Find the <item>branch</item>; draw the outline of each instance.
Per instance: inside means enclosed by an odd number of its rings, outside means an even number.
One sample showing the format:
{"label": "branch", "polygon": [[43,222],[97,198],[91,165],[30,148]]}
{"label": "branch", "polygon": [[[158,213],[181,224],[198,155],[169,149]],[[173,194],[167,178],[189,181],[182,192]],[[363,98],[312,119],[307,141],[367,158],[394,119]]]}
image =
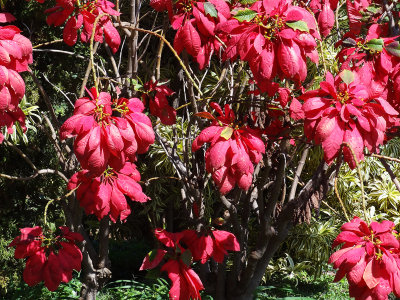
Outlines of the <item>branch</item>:
{"label": "branch", "polygon": [[191,76],[183,61],[181,59],[178,54],[173,47],[166,38],[159,34],[151,31],[140,28],[138,28],[134,27],[127,22],[122,22],[121,21],[122,25],[117,24],[116,26],[121,26],[124,28],[131,29],[129,30],[137,31],[150,34],[155,36],[162,40],[170,49],[179,62],[187,76],[201,96],[203,96],[203,94],[194,80]]}
{"label": "branch", "polygon": [[383,165],[390,176],[398,191],[400,192],[400,183],[396,176],[390,167],[390,166],[383,158],[379,158],[380,161]]}
{"label": "branch", "polygon": [[13,144],[8,141],[5,141],[6,145],[10,147],[20,155],[28,164],[34,171],[35,171],[39,170],[37,168],[25,153]]}
{"label": "branch", "polygon": [[45,91],[42,85],[38,79],[30,69],[30,72],[29,72],[33,80],[38,88],[40,93],[42,96],[49,111],[53,123],[58,129],[60,126],[60,125],[54,111],[51,101],[49,97]]}
{"label": "branch", "polygon": [[299,183],[300,176],[304,167],[306,159],[307,159],[309,150],[309,146],[307,144],[306,147],[303,152],[296,171],[289,196],[289,197],[288,201],[292,201],[295,197],[296,190]]}
{"label": "branch", "polygon": [[68,178],[61,172],[57,170],[49,169],[40,169],[42,170],[37,170],[35,173],[30,176],[26,177],[22,177],[14,176],[9,175],[0,173],[0,177],[11,180],[22,181],[27,181],[35,178],[39,175],[50,174],[55,174],[61,177],[64,181],[68,182]]}

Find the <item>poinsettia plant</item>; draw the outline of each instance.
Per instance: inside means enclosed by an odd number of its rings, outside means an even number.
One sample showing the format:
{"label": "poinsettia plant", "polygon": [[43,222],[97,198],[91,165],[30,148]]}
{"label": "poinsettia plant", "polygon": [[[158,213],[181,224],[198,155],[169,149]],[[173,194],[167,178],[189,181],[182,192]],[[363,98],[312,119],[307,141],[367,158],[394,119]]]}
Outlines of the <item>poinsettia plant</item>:
{"label": "poinsettia plant", "polygon": [[[204,292],[222,299],[251,299],[267,267],[294,226],[310,220],[334,185],[346,218],[346,210],[337,191],[337,177],[342,166],[358,170],[363,214],[344,224],[333,246],[343,245],[329,258],[337,272],[335,282],[346,276],[350,285],[350,296],[360,299],[387,299],[390,292],[400,296],[399,239],[393,221],[370,221],[366,209],[361,163],[369,156],[379,156],[400,193],[400,185],[385,159],[397,160],[380,154],[382,147],[399,134],[400,80],[399,7],[384,1],[358,0],[342,2],[331,0],[294,1],[252,0],[151,0],[149,4],[131,0],[39,0],[22,3],[41,11],[42,20],[34,19],[31,28],[18,10],[11,11],[17,4],[2,0],[0,4],[6,11],[0,15],[0,65],[0,142],[27,163],[34,173],[28,176],[18,169],[9,174],[0,166],[0,178],[24,183],[46,174],[62,179],[43,182],[39,195],[49,192],[52,197],[33,196],[43,208],[42,226],[24,227],[10,245],[15,248],[15,258],[27,260],[22,277],[30,287],[41,282],[52,292],[72,279],[73,270],[81,271],[81,299],[91,299],[112,278],[109,239],[130,240],[135,234],[153,243],[139,270],[155,269],[171,283],[169,298],[174,299],[200,299]],[[33,140],[31,110],[24,105],[24,94],[39,101],[41,123],[36,124],[48,139],[43,151],[36,145],[26,155],[9,135],[29,135]],[[56,68],[61,75],[56,84],[47,76],[60,53],[74,57]],[[62,223],[58,231],[48,225],[49,217]],[[121,230],[135,223],[135,230]],[[47,160],[39,156],[43,153],[52,157]],[[34,149],[42,153],[33,159]],[[36,36],[37,27],[45,28]]]}

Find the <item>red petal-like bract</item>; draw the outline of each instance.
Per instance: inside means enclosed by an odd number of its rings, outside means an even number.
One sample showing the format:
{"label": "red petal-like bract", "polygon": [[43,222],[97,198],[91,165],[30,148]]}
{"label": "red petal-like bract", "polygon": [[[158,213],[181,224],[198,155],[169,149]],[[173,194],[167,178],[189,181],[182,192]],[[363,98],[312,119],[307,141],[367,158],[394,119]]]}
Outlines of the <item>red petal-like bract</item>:
{"label": "red petal-like bract", "polygon": [[[89,170],[92,174],[100,176],[105,171],[108,166],[115,169],[121,169],[128,159],[135,161],[136,157],[136,153],[144,153],[154,141],[155,138],[150,119],[143,113],[144,107],[141,101],[136,98],[129,99],[121,98],[112,103],[110,94],[102,92],[97,96],[95,91],[92,89],[92,99],[86,98],[81,98],[76,101],[75,106],[74,115],[68,119],[62,126],[60,130],[60,135],[61,139],[70,138],[76,136],[74,147],[75,154],[84,169]],[[120,117],[111,115],[114,111],[120,114]]]}
{"label": "red petal-like bract", "polygon": [[388,295],[393,291],[399,297],[400,281],[398,280],[400,272],[400,262],[399,251],[400,244],[396,237],[397,232],[394,229],[394,223],[389,221],[373,222],[369,225],[358,217],[354,217],[353,220],[345,224],[341,228],[341,232],[334,241],[333,247],[343,243],[342,248],[331,255],[329,262],[333,264],[334,268],[338,269],[335,279],[337,282],[345,276],[349,282],[350,296],[357,300],[366,299],[388,299]]}
{"label": "red petal-like bract", "polygon": [[[28,71],[28,64],[33,63],[32,54],[32,44],[28,39],[20,34],[20,29],[14,26],[10,25],[8,26],[0,26],[0,129],[5,126],[10,135],[13,131],[13,126],[17,121],[23,130],[26,130],[25,123],[25,115],[18,106],[25,93],[25,84],[18,72]],[[6,19],[3,21],[12,21],[13,17],[8,14],[0,14]],[[0,143],[3,141],[4,137],[0,131]]]}
{"label": "red petal-like bract", "polygon": [[192,237],[189,241],[186,237],[181,240],[187,245],[191,252],[195,261],[200,260],[202,264],[206,263],[211,257],[218,263],[222,263],[225,256],[229,253],[226,251],[240,251],[240,247],[238,242],[235,236],[231,233],[226,231],[218,230],[213,230],[207,235],[203,235]]}
{"label": "red petal-like bract", "polygon": [[[306,61],[308,56],[313,62],[318,63],[318,57],[315,40],[320,38],[314,17],[304,8],[292,5],[292,1],[257,1],[249,8],[258,15],[249,21],[240,22],[233,16],[225,22],[220,22],[215,28],[221,40],[226,44],[226,49],[222,59],[240,59],[248,62],[256,82],[261,92],[267,92],[272,97],[277,90],[278,84],[270,82],[277,76],[293,80],[298,84],[304,81],[307,75],[307,68]],[[304,30],[293,29],[292,22],[302,22],[309,28]]]}
{"label": "red petal-like bract", "polygon": [[[312,139],[323,147],[325,160],[329,165],[336,158],[343,148],[344,159],[352,169],[356,167],[356,160],[361,161],[364,157],[363,153],[365,147],[371,152],[379,151],[378,147],[384,143],[387,130],[396,124],[399,114],[386,100],[369,92],[368,87],[362,83],[368,80],[364,70],[370,66],[366,64],[356,72],[345,70],[335,78],[328,72],[326,76],[326,81],[320,83],[320,89],[307,92],[298,98],[305,101],[302,107],[305,121],[305,134],[308,139]],[[352,82],[344,83],[341,76],[352,78]]]}
{"label": "red petal-like bract", "polygon": [[[33,286],[44,280],[45,286],[51,291],[55,291],[62,282],[68,283],[72,278],[72,273],[73,269],[80,271],[82,258],[82,253],[75,243],[83,241],[83,237],[78,233],[71,232],[67,226],[60,227],[61,235],[54,237],[45,237],[41,227],[37,226],[32,228],[25,228],[21,229],[21,235],[15,238],[8,247],[16,247],[14,256],[17,258],[27,258],[26,265],[23,275],[24,280],[29,286]],[[43,244],[44,239],[46,239],[46,244]]]}
{"label": "red petal-like bract", "polygon": [[[147,94],[143,94],[144,99],[149,101],[149,105],[151,114],[155,116],[160,118],[161,123],[165,125],[172,125],[176,123],[176,110],[168,104],[167,96],[171,96],[175,93],[164,84],[161,85],[156,82],[148,81],[144,86]],[[153,98],[151,95],[155,93]]]}
{"label": "red petal-like bract", "polygon": [[122,168],[118,169],[114,169],[108,168],[103,174],[98,177],[92,174],[87,169],[74,174],[70,180],[68,186],[69,189],[77,188],[77,198],[81,205],[85,210],[86,214],[95,214],[100,221],[104,216],[109,215],[111,220],[115,222],[119,219],[122,221],[126,219],[131,212],[131,210],[124,196],[128,196],[131,200],[143,203],[150,199],[142,192],[142,189],[138,182],[140,179],[140,175],[133,163],[126,162]]}
{"label": "red petal-like bract", "polygon": [[198,275],[191,269],[180,259],[171,259],[164,264],[161,270],[167,272],[168,276],[172,282],[172,286],[169,293],[170,299],[189,300],[194,300],[201,299],[200,293],[199,291],[204,289],[203,285]]}
{"label": "red petal-like bract", "polygon": [[96,19],[99,15],[107,14],[100,18],[95,29],[94,38],[96,42],[103,43],[103,34],[106,42],[114,54],[117,51],[121,42],[120,35],[110,20],[110,16],[116,16],[120,13],[113,9],[115,5],[111,2],[106,0],[94,0],[86,1],[85,4],[80,6],[74,1],[57,0],[56,6],[45,11],[45,13],[48,13],[47,22],[50,25],[59,26],[66,22],[63,32],[63,37],[66,44],[71,46],[76,43],[78,35],[78,30],[82,27],[81,38],[82,42],[88,42],[90,39],[93,31],[93,27]]}
{"label": "red petal-like bract", "polygon": [[205,143],[210,143],[210,147],[207,149],[205,157],[206,161],[206,170],[210,173],[221,194],[227,194],[237,184],[242,190],[248,190],[251,185],[254,168],[253,164],[258,164],[265,152],[265,145],[261,138],[261,131],[247,126],[238,127],[233,125],[235,117],[229,105],[225,105],[225,113],[223,113],[220,107],[215,103],[211,103],[211,106],[215,107],[220,114],[213,122],[210,127],[205,128],[195,140],[192,145],[192,151],[195,152]]}

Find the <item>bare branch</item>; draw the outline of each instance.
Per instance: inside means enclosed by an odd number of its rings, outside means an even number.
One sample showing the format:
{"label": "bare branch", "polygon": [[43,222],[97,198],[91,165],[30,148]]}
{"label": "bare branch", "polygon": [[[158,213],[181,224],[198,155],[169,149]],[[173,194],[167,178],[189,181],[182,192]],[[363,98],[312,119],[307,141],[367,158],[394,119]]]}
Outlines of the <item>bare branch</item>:
{"label": "bare branch", "polygon": [[11,180],[22,181],[26,181],[31,180],[35,178],[39,175],[50,174],[55,174],[61,177],[64,181],[68,182],[68,178],[61,172],[57,170],[49,169],[40,169],[42,170],[37,170],[35,173],[30,176],[26,177],[22,177],[14,176],[9,175],[0,173],[0,177]]}
{"label": "bare branch", "polygon": [[395,185],[397,190],[400,192],[400,183],[396,176],[390,167],[390,166],[383,158],[379,158],[380,161],[383,165],[390,176],[392,180]]}

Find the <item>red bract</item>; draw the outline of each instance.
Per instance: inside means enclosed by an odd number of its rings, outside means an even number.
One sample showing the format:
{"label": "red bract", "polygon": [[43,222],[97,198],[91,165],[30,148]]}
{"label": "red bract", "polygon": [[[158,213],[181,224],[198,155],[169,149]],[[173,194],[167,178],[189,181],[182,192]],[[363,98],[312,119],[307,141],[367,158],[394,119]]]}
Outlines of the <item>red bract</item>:
{"label": "red bract", "polygon": [[168,276],[172,282],[172,286],[170,290],[169,295],[170,299],[189,300],[194,300],[201,299],[200,290],[203,290],[204,288],[200,279],[198,275],[191,269],[180,259],[171,259],[162,266],[161,271],[167,272]]}
{"label": "red bract", "polygon": [[0,65],[4,66],[9,69],[19,72],[28,71],[28,64],[33,63],[32,52],[32,45],[29,39],[20,34],[21,30],[14,26],[10,25],[5,27],[0,26]]}
{"label": "red bract", "polygon": [[[63,139],[77,136],[74,145],[75,154],[84,169],[89,169],[91,173],[99,175],[105,171],[108,165],[116,169],[120,169],[128,158],[134,161],[136,157],[136,153],[142,153],[146,152],[150,144],[154,143],[154,133],[152,128],[150,119],[142,113],[144,107],[140,100],[136,98],[129,99],[122,98],[114,101],[114,107],[112,107],[111,97],[108,93],[102,92],[97,96],[96,92],[93,88],[91,91],[91,99],[87,98],[81,98],[76,101],[75,106],[74,115],[68,119],[62,126],[60,130],[60,137]],[[112,116],[113,111],[123,115],[121,117]]]}
{"label": "red bract", "polygon": [[110,47],[114,54],[118,49],[121,42],[119,34],[115,27],[114,27],[110,19],[110,15],[117,16],[120,14],[112,8],[116,5],[108,1],[102,0],[88,1],[79,6],[76,0],[57,0],[57,4],[56,6],[45,11],[45,13],[48,13],[47,22],[49,25],[60,26],[66,21],[63,33],[64,42],[71,46],[77,42],[78,34],[78,30],[83,27],[81,34],[81,40],[84,42],[88,42],[91,37],[95,21],[98,16],[105,14],[104,16],[100,18],[97,24],[94,37],[95,41],[102,43],[104,34],[106,42]]}
{"label": "red bract", "polygon": [[161,271],[165,271],[172,282],[172,286],[169,293],[171,299],[187,300],[194,299],[201,299],[199,291],[204,289],[201,281],[198,276],[189,266],[191,262],[191,252],[182,247],[181,242],[190,242],[196,239],[196,234],[194,230],[185,230],[181,232],[173,233],[168,232],[163,229],[156,228],[155,231],[155,235],[158,240],[167,247],[169,248],[169,252],[159,249],[154,250],[146,256],[140,269],[141,270],[155,268],[164,258],[168,258],[168,261],[162,266]]}
{"label": "red bract", "polygon": [[[5,127],[7,128],[8,135],[13,133],[13,126],[16,121],[18,122],[23,130],[24,131],[26,131],[25,122],[25,115],[21,109],[19,108],[18,108],[14,111],[1,111],[0,109],[0,128]],[[4,140],[4,136],[0,131],[0,144]]]}
{"label": "red bract", "polygon": [[140,175],[133,163],[126,162],[122,169],[116,170],[109,168],[99,177],[93,177],[87,169],[74,174],[67,185],[69,189],[77,188],[76,194],[81,206],[85,209],[86,214],[95,214],[100,219],[109,214],[111,221],[116,222],[119,217],[121,221],[125,220],[130,214],[131,210],[124,196],[128,196],[131,200],[143,203],[150,199],[142,192],[142,187],[137,183],[140,179]]}
{"label": "red bract", "polygon": [[379,3],[382,1],[376,0],[375,1],[369,0],[346,0],[347,12],[350,28],[350,32],[351,32],[357,35],[360,34],[362,27],[366,25],[371,22],[376,23],[380,16],[383,12],[383,9],[372,10],[368,10],[368,7],[374,2]]}
{"label": "red bract", "polygon": [[334,282],[339,281],[346,275],[350,286],[350,296],[356,299],[377,299],[381,300],[388,299],[388,295],[393,291],[397,297],[400,290],[399,271],[399,248],[400,244],[396,237],[397,232],[394,229],[394,223],[386,220],[381,223],[373,222],[369,225],[358,217],[354,217],[353,220],[345,224],[341,228],[341,232],[334,241],[333,248],[338,245],[344,243],[341,249],[332,254],[329,260],[334,266],[338,270]]}
{"label": "red bract", "polygon": [[[230,10],[228,4],[222,0],[212,0],[208,2],[202,1],[180,0],[173,5],[173,15],[170,13],[172,27],[177,31],[174,41],[174,48],[179,53],[185,49],[189,54],[195,58],[201,70],[208,64],[211,54],[219,50],[221,46],[220,41],[215,38],[215,28],[218,23],[226,21],[230,16]],[[168,8],[169,5],[163,5]]]}
{"label": "red bract", "polygon": [[23,97],[25,93],[25,84],[22,78],[16,71],[12,70],[0,65],[0,111],[16,111],[18,107],[20,101]]}
{"label": "red bract", "polygon": [[[265,145],[261,138],[261,132],[257,129],[253,129],[248,126],[243,126],[235,125],[235,116],[233,110],[230,109],[229,105],[225,105],[225,112],[223,112],[219,105],[211,102],[211,106],[217,111],[220,116],[214,119],[212,124],[201,132],[199,136],[194,141],[192,145],[192,151],[195,152],[205,143],[210,143],[210,147],[207,149],[205,157],[206,161],[206,170],[210,173],[221,194],[227,194],[236,184],[241,188],[245,190],[249,189],[251,185],[254,168],[253,164],[258,164],[265,152]],[[209,114],[212,119],[213,117]]]}
{"label": "red bract", "polygon": [[[309,57],[313,62],[318,63],[318,56],[315,38],[321,38],[316,30],[316,24],[313,16],[303,8],[291,5],[291,1],[264,1],[255,2],[249,9],[239,10],[235,16],[224,23],[218,24],[218,31],[224,33],[224,38],[227,48],[224,55],[224,59],[235,59],[238,55],[243,60],[248,62],[254,77],[262,93],[267,91],[272,96],[277,90],[279,84],[270,82],[277,74],[281,78],[287,78],[299,83],[305,80],[307,73],[306,58]],[[241,16],[248,15],[252,11],[252,18]]]}
{"label": "red bract", "polygon": [[[6,127],[10,135],[13,131],[13,125],[17,120],[20,124],[22,129],[26,131],[25,124],[25,116],[21,109],[18,106],[25,93],[25,84],[18,72],[27,71],[29,63],[32,63],[32,44],[28,39],[20,34],[21,31],[16,26],[0,26],[0,129]],[[0,14],[6,21],[13,20],[9,15]],[[0,131],[0,143],[3,141],[4,137]]]}
{"label": "red bract", "polygon": [[148,116],[143,113],[144,108],[145,108],[141,100],[137,98],[125,99],[127,98],[120,98],[117,102],[117,107],[121,113],[123,118],[127,120],[128,123],[132,128],[135,134],[135,138],[137,145],[137,153],[141,154],[146,152],[151,144],[153,144],[155,140],[155,134],[152,125],[151,121]]}
{"label": "red bract", "polygon": [[142,97],[144,101],[148,100],[151,114],[155,116],[159,117],[161,122],[166,125],[172,125],[176,123],[176,110],[168,104],[167,96],[171,96],[175,93],[164,84],[160,85],[156,82],[150,81],[143,86],[146,92]]}
{"label": "red bract", "polygon": [[337,8],[338,0],[311,0],[306,7],[304,3],[304,7],[306,8],[309,7],[314,14],[318,22],[319,29],[321,34],[325,37],[329,34],[334,25],[335,21],[335,17],[334,12]]}
{"label": "red bract", "polygon": [[208,232],[199,236],[196,235],[185,237],[181,240],[187,245],[191,252],[195,261],[200,260],[202,264],[206,263],[212,257],[216,262],[221,263],[223,262],[224,258],[228,253],[227,251],[240,251],[240,246],[236,238],[233,234],[226,231],[218,230],[211,230]]}
{"label": "red bract", "polygon": [[29,286],[33,286],[44,280],[45,286],[51,291],[55,291],[62,282],[68,283],[72,278],[72,273],[73,269],[80,271],[82,258],[82,253],[75,243],[84,240],[80,234],[71,232],[67,227],[60,227],[61,235],[54,237],[44,237],[41,227],[37,226],[33,228],[25,228],[21,229],[21,235],[15,238],[9,246],[16,247],[14,256],[17,258],[27,258],[26,265],[23,275],[24,280]]}
{"label": "red bract", "polygon": [[365,86],[361,84],[358,74],[345,70],[335,78],[328,72],[326,75],[326,81],[320,83],[320,90],[308,91],[299,98],[305,101],[302,107],[305,116],[304,129],[306,137],[313,140],[318,144],[322,145],[325,161],[329,164],[338,156],[343,144],[347,144],[343,148],[344,158],[351,168],[355,168],[355,162],[351,151],[347,145],[351,147],[355,154],[358,161],[362,160],[364,147],[367,147],[369,151],[374,152],[379,151],[378,147],[385,141],[385,133],[395,122],[398,113],[387,101],[382,98],[369,98],[368,90]]}

